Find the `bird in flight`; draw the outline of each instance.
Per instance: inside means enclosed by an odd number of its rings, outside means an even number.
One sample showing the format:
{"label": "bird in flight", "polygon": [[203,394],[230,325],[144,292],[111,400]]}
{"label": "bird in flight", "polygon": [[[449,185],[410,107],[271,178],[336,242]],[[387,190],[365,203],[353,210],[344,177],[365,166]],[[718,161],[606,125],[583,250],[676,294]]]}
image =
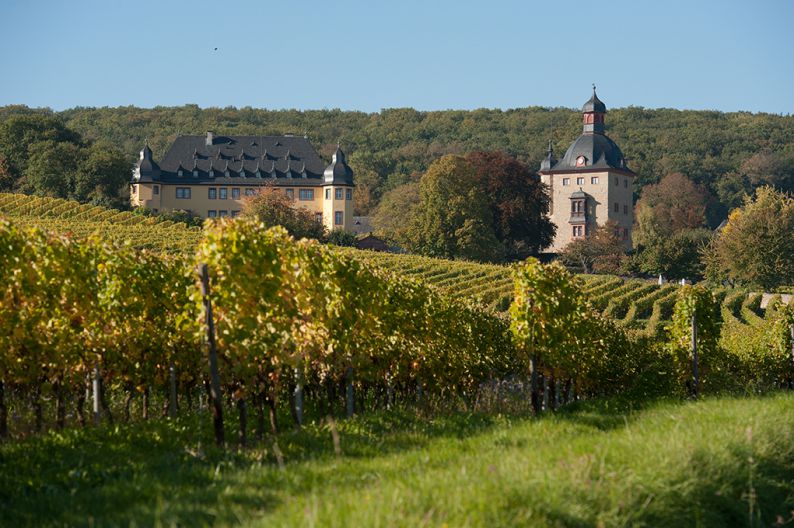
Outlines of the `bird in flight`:
{"label": "bird in flight", "polygon": [[214,51],[217,51],[219,49],[216,47],[215,46]]}

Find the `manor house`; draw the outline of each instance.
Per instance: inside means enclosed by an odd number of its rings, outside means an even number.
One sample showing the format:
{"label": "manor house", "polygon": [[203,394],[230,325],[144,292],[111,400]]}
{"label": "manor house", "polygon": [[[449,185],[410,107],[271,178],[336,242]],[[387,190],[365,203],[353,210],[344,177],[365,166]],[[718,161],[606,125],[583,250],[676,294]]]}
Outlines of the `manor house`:
{"label": "manor house", "polygon": [[631,249],[631,232],[633,224],[633,184],[635,173],[629,169],[620,148],[604,132],[606,105],[597,97],[594,85],[592,97],[583,105],[583,132],[569,147],[562,159],[556,161],[550,141],[546,158],[541,163],[539,174],[542,182],[548,186],[551,200],[550,218],[557,228],[554,241],[548,252],[559,252],[571,241],[589,236],[597,226],[601,226],[610,220],[614,221],[616,233],[624,243],[627,250]]}
{"label": "manor house", "polygon": [[155,212],[181,210],[205,218],[238,216],[244,199],[266,185],[272,185],[282,190],[299,207],[306,209],[329,230],[340,229],[351,230],[353,226],[353,172],[347,164],[342,150],[338,147],[327,167],[306,137],[290,136],[217,136],[210,132],[203,136],[178,136],[159,164],[152,157],[152,152],[148,145],[141,150],[131,184],[131,205],[138,207],[145,207]]}

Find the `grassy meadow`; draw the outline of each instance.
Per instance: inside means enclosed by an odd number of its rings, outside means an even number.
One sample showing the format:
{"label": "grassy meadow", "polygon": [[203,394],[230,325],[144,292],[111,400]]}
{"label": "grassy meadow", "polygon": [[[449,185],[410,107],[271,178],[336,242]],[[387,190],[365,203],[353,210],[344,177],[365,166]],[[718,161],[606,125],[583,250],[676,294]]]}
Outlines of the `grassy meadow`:
{"label": "grassy meadow", "polygon": [[297,432],[286,432],[246,449],[221,451],[214,449],[207,415],[51,433],[0,446],[0,526],[146,526],[151,525],[360,526],[768,526],[794,523],[794,393],[779,393],[765,398],[713,398],[698,402],[656,401],[637,409],[615,399],[574,404],[536,419],[525,415],[449,413],[430,418],[415,409],[375,412],[342,421],[314,423]]}

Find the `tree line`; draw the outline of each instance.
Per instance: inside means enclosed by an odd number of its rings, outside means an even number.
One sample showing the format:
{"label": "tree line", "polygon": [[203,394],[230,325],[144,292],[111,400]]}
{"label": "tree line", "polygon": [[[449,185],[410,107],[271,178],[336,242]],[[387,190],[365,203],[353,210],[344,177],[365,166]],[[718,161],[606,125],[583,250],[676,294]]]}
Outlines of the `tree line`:
{"label": "tree line", "polygon": [[[12,180],[23,176],[25,167],[16,160],[41,149],[30,149],[30,139],[38,140],[35,133],[23,132],[6,133],[21,116],[37,115],[48,119],[60,133],[78,136],[86,143],[105,142],[120,150],[131,164],[146,139],[159,159],[179,134],[204,134],[208,129],[223,134],[305,134],[327,160],[339,140],[350,154],[349,161],[357,176],[357,214],[370,214],[389,190],[417,180],[436,159],[448,154],[462,155],[476,151],[503,151],[535,170],[545,154],[548,139],[560,155],[581,132],[581,114],[577,109],[532,107],[506,110],[490,109],[421,112],[410,108],[386,109],[376,113],[334,110],[272,110],[235,107],[202,109],[195,105],[177,107],[156,107],[74,108],[59,112],[16,106],[0,107],[0,154],[6,161]],[[794,117],[763,113],[702,111],[629,107],[608,110],[607,132],[620,146],[631,167],[638,175],[635,192],[639,196],[646,185],[659,182],[663,176],[680,171],[716,198],[709,210],[711,228],[718,225],[730,209],[741,204],[743,194],[757,185],[768,184],[784,190],[794,190]],[[8,191],[8,175],[0,184]]]}

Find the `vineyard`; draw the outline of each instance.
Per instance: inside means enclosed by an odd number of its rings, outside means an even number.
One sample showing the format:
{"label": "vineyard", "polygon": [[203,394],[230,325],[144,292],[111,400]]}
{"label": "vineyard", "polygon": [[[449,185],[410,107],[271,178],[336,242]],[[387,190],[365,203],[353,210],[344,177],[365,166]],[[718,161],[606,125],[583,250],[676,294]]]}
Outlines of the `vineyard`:
{"label": "vineyard", "polygon": [[[0,510],[0,523],[35,524],[44,515],[77,525],[101,511],[100,519],[126,521],[143,510],[128,507],[130,481],[137,494],[158,503],[173,491],[179,494],[165,509],[175,525],[199,517],[209,524],[220,517],[230,525],[262,509],[253,502],[243,510],[234,498],[222,513],[201,498],[182,510],[185,494],[193,494],[206,474],[225,487],[210,494],[217,498],[240,488],[225,476],[256,455],[256,468],[287,476],[285,458],[311,460],[322,445],[332,445],[332,462],[309,480],[317,484],[340,472],[370,484],[357,453],[382,454],[385,438],[397,431],[399,446],[414,446],[418,435],[448,435],[441,445],[460,446],[462,430],[455,417],[465,416],[464,422],[506,420],[507,426],[487,443],[499,451],[516,448],[514,465],[526,466],[526,452],[550,460],[538,448],[559,457],[561,442],[602,446],[606,435],[625,453],[637,451],[615,429],[629,426],[630,413],[595,415],[580,406],[622,401],[641,406],[657,397],[763,393],[793,386],[794,370],[791,352],[794,309],[775,296],[763,310],[760,295],[741,290],[655,284],[609,276],[574,276],[559,264],[543,265],[533,258],[509,268],[357,251],[291,238],[282,227],[270,228],[246,218],[208,222],[202,231],[122,215],[119,225],[105,219],[106,232],[70,230],[61,226],[90,224],[89,220],[50,216],[34,217],[8,205],[7,219],[0,218],[0,462],[13,471],[0,471],[0,497],[13,500]],[[652,453],[667,453],[653,470],[665,475],[671,459],[690,476],[692,438],[710,438],[698,450],[722,445],[726,412],[711,398],[702,403],[714,422],[681,433],[671,413],[690,416],[681,423],[700,424],[703,412],[664,410],[664,424],[649,414],[654,433],[643,433],[638,445],[663,440]],[[780,422],[767,412],[760,431],[757,419],[747,434],[763,434],[765,464],[757,484],[770,511],[784,512],[790,493],[780,485],[793,460]],[[128,229],[195,234],[195,239],[181,248],[144,246],[145,239],[127,240]],[[626,489],[637,509],[679,484],[661,480],[655,493]],[[742,477],[718,507],[733,512],[743,489],[745,466],[740,467]],[[519,438],[509,437],[511,415],[539,425]],[[433,453],[419,472],[458,464]],[[109,508],[104,491],[109,484],[123,490],[112,495],[121,503]],[[584,469],[587,479],[597,479],[605,464]],[[564,455],[554,466],[567,475],[571,458]],[[143,515],[155,525],[161,520],[159,506]],[[790,405],[790,397],[777,395],[773,401],[776,409]],[[262,496],[262,481],[254,482],[249,497]],[[664,444],[678,430],[676,450]],[[156,473],[146,485],[138,478],[154,469]],[[472,461],[469,447],[455,455]],[[590,453],[586,460],[603,460],[603,453]],[[104,490],[86,502],[88,490]],[[763,407],[743,412],[756,418]],[[623,511],[604,496],[606,507]],[[351,504],[340,519],[359,508]],[[556,506],[543,515],[555,519]],[[382,474],[400,474],[385,466]],[[744,432],[744,421],[731,429]],[[545,413],[550,419],[528,419]]]}
{"label": "vineyard", "polygon": [[[148,217],[67,200],[0,193],[0,215],[5,215],[21,226],[38,227],[46,231],[73,235],[79,238],[95,235],[104,240],[127,243],[137,249],[145,249],[172,254],[192,255],[201,238],[201,230],[180,223],[160,220],[157,216]],[[444,295],[459,299],[469,299],[495,313],[506,313],[513,298],[512,267],[401,254],[345,249],[346,254],[370,265],[384,269],[398,276],[415,279],[432,286]],[[639,336],[658,336],[670,322],[677,295],[677,286],[672,284],[661,286],[641,280],[625,280],[615,276],[581,275],[582,293],[596,309],[615,321],[621,327]],[[720,289],[714,292],[718,300],[724,302],[723,314],[734,314],[724,320],[748,326],[758,322],[766,311],[751,303],[742,309],[744,301],[748,299],[749,291]],[[774,313],[776,302],[769,305]]]}
{"label": "vineyard", "polygon": [[150,217],[103,207],[84,204],[71,200],[15,194],[0,193],[0,217],[5,216],[13,220],[16,225],[37,227],[46,231],[84,238],[93,234],[105,240],[120,243],[129,243],[132,247],[168,253],[192,253],[200,238],[202,231],[198,228],[189,228],[185,224],[160,219],[156,216]]}

